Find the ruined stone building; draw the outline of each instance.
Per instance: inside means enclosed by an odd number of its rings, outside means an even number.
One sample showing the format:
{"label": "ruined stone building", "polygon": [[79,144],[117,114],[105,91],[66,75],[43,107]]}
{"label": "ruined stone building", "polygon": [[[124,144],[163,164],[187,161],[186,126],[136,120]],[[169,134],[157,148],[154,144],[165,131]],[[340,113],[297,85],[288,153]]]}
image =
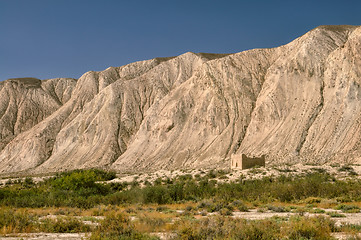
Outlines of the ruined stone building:
{"label": "ruined stone building", "polygon": [[246,169],[251,168],[255,166],[265,166],[265,155],[263,155],[260,157],[248,157],[244,154],[239,155],[239,154],[235,155],[232,155],[231,160],[231,168],[234,169]]}

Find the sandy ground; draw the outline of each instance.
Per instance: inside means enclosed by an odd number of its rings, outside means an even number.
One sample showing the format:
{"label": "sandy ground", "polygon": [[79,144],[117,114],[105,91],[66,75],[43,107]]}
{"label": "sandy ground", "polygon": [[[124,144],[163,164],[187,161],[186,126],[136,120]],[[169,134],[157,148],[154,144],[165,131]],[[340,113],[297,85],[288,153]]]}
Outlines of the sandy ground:
{"label": "sandy ground", "polygon": [[[281,212],[282,213],[270,212],[257,212],[257,210],[253,209],[252,209],[248,211],[250,212],[233,212],[233,217],[238,218],[242,218],[250,220],[259,220],[274,217],[276,216],[281,217],[287,217],[287,218],[291,216],[299,215],[299,213]],[[346,224],[361,224],[361,213],[342,213],[342,212],[338,210],[328,209],[323,209],[327,212],[336,212],[341,213],[347,217],[342,217],[332,218],[335,222],[336,225],[339,226]],[[309,216],[311,217],[323,215],[324,216],[329,216],[326,214],[319,214],[309,213],[305,212],[303,216]]]}
{"label": "sandy ground", "polygon": [[[228,182],[240,180],[257,179],[265,177],[278,177],[282,175],[290,176],[293,175],[302,175],[313,172],[326,172],[338,179],[361,178],[361,165],[356,164],[348,165],[351,170],[343,170],[341,165],[311,165],[298,164],[294,165],[287,165],[255,168],[243,170],[239,169],[221,169],[222,173],[222,177],[213,178],[219,182]],[[176,170],[172,171],[166,170],[161,170],[150,173],[143,173],[121,176],[108,182],[129,182],[138,181],[141,185],[146,181],[153,183],[157,178],[166,179],[172,179],[180,176],[189,174],[194,177],[198,175],[198,176],[202,177],[209,173],[212,170],[206,169],[196,169],[192,170]]]}

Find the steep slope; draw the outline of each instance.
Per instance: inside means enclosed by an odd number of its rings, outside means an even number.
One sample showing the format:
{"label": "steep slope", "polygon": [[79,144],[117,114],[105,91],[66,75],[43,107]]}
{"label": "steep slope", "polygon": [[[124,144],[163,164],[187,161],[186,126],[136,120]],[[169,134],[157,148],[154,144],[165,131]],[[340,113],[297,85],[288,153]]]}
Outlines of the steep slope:
{"label": "steep slope", "polygon": [[357,28],[343,45],[330,54],[326,60],[324,75],[324,92],[323,90],[324,103],[323,107],[318,116],[310,128],[301,152],[310,161],[322,162],[331,161],[361,162],[361,133],[360,129],[361,125],[361,90],[360,86],[361,82],[361,28]]}
{"label": "steep slope", "polygon": [[133,135],[137,132],[141,124],[148,109],[155,103],[164,97],[170,92],[192,76],[194,70],[201,66],[203,62],[208,61],[204,56],[191,53],[187,53],[169,60],[160,64],[144,74],[131,80],[125,81],[118,81],[110,85],[98,94],[72,122],[62,129],[56,139],[54,150],[52,156],[43,164],[39,166],[38,171],[54,171],[58,169],[67,169],[102,166],[108,165],[112,163],[122,154],[126,151]]}
{"label": "steep slope", "polygon": [[36,79],[13,79],[0,83],[0,171],[4,173],[21,171],[34,172],[44,172],[93,167],[107,167],[122,171],[149,171],[165,168],[223,167],[228,166],[232,154],[266,155],[268,163],[277,163],[297,161],[322,163],[332,161],[360,161],[361,95],[361,27],[347,26],[320,26],[288,44],[274,49],[257,49],[234,54],[220,54],[188,53],[175,57],[154,59],[130,64],[120,67],[112,67],[100,72],[88,72],[79,79],[54,79],[43,81]]}
{"label": "steep slope", "polygon": [[[341,49],[345,49],[341,55],[346,54],[348,48],[353,48],[353,62],[345,60],[355,70],[359,68],[353,65],[361,58],[357,50],[360,43],[360,28],[349,26],[322,26],[311,31],[288,45],[272,50],[253,50],[205,63],[200,71],[173,93],[162,100],[160,105],[149,114],[126,152],[114,163],[113,167],[120,170],[133,169],[151,170],[165,168],[227,166],[232,153],[240,154],[259,155],[266,154],[268,162],[312,161],[322,163],[321,159],[332,162],[335,151],[340,155],[345,151],[337,146],[337,141],[349,149],[358,149],[360,136],[352,132],[358,128],[360,115],[355,108],[348,108],[347,131],[343,127],[337,134],[329,134],[328,129],[320,132],[321,126],[339,120],[327,115],[318,126],[318,120],[325,105],[330,105],[334,109],[346,109],[335,102],[324,97],[328,71],[335,68],[330,66],[330,56]],[[320,148],[320,141],[310,141],[309,134],[314,131],[324,139],[335,138],[326,151],[307,150],[311,146],[315,149]],[[358,102],[358,79],[348,77],[346,89],[352,88],[353,102]],[[355,161],[358,154],[348,151],[345,157],[336,159],[342,161],[347,157]],[[338,135],[348,135],[351,140],[345,138],[340,140]],[[344,70],[357,78],[360,74]],[[214,83],[208,89],[203,86],[210,82]],[[350,100],[342,99],[342,105],[346,104]],[[198,118],[202,118],[202,124],[197,122]]]}
{"label": "steep slope", "polygon": [[[360,44],[360,28],[348,26],[338,27],[323,26],[313,30],[288,45],[288,49],[269,70],[267,79],[257,100],[256,107],[253,113],[251,122],[241,146],[239,152],[255,155],[267,154],[269,160],[277,162],[297,160],[321,162],[319,161],[330,161],[334,152],[342,153],[340,144],[345,144],[352,148],[345,138],[336,144],[339,135],[350,134],[355,138],[360,139],[351,126],[355,127],[360,125],[354,121],[360,116],[356,106],[361,106],[356,97],[353,99],[354,107],[344,107],[350,101],[344,92],[348,92],[350,88],[357,94],[358,89],[357,84],[360,80],[358,76],[360,66],[355,62],[361,55],[355,51],[350,54],[350,49],[355,48]],[[349,128],[337,129],[342,117],[347,117],[346,121]],[[334,78],[342,78],[341,82],[336,83]],[[324,142],[332,143],[326,147]],[[350,68],[357,72],[351,72]]]}
{"label": "steep slope", "polygon": [[254,103],[262,86],[267,69],[273,62],[278,50],[254,50],[232,55],[204,63],[191,78],[149,109],[143,122],[133,141],[125,153],[118,158],[113,167],[120,170],[132,169],[153,170],[161,168],[201,167],[227,164],[223,161],[237,148],[244,134],[245,129],[249,122]]}
{"label": "steep slope", "polygon": [[0,82],[0,151],[15,137],[19,134],[31,128],[51,114],[68,101],[77,80],[64,78],[56,79],[52,79],[45,81],[33,78],[20,78],[16,79],[10,79],[4,82]]}
{"label": "steep slope", "polygon": [[[6,145],[0,154],[0,168],[2,172],[16,172],[31,169],[41,164],[51,156],[56,137],[62,128],[69,124],[83,109],[85,104],[90,101],[104,88],[108,85],[118,80],[122,81],[126,81],[141,75],[170,58],[159,58],[146,61],[137,62],[124,66],[116,68],[111,67],[101,72],[87,72],[77,81],[69,100],[55,112],[29,130],[21,133]],[[45,100],[43,104],[49,104]],[[10,81],[12,80],[6,80],[5,84]]]}

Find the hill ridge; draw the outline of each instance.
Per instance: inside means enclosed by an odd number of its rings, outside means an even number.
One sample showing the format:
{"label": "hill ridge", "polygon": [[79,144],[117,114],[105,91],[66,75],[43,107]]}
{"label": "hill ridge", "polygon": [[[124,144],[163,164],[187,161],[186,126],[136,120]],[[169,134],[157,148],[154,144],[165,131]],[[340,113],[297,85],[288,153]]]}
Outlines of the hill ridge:
{"label": "hill ridge", "polygon": [[32,78],[10,79],[0,83],[0,173],[20,172],[53,172],[77,168],[104,167],[120,171],[215,167],[228,167],[232,154],[266,155],[268,164],[277,164],[285,162],[359,162],[361,152],[361,135],[353,132],[360,128],[361,98],[361,55],[359,46],[361,42],[361,28],[356,26],[320,26],[289,43],[279,47],[267,49],[254,49],[232,54],[185,53],[176,57],[158,58],[135,62],[119,67],[111,67],[99,72],[89,71],[78,79],[63,78],[40,80]]}

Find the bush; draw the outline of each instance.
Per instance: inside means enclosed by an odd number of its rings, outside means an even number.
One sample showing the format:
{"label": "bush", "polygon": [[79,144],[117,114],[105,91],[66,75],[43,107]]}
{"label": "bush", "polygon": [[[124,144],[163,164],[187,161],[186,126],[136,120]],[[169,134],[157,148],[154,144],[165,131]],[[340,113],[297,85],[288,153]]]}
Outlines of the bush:
{"label": "bush", "polygon": [[283,229],[284,233],[283,234],[287,236],[289,240],[310,239],[331,239],[331,232],[335,230],[335,225],[334,221],[328,219],[328,218],[321,216],[316,217],[302,217],[304,218],[298,217],[291,217],[287,227]]}
{"label": "bush", "polygon": [[103,178],[102,177],[97,175],[95,170],[90,170],[77,170],[68,173],[64,173],[57,177],[52,181],[52,187],[56,190],[69,190],[76,191],[89,192],[94,194],[98,193],[102,193],[105,190],[101,184],[95,182],[98,181]]}
{"label": "bush", "polygon": [[321,203],[321,200],[323,199],[316,197],[310,197],[305,199],[305,203],[309,204],[320,203]]}
{"label": "bush", "polygon": [[146,230],[154,232],[155,231],[162,231],[168,220],[168,218],[165,218],[164,215],[145,214],[145,215],[140,217],[139,220],[139,222],[137,224],[138,229],[141,229],[142,231]]}
{"label": "bush", "polygon": [[243,225],[241,226],[241,230],[240,232],[235,234],[236,235],[236,239],[251,239],[270,240],[274,240],[279,239],[281,238],[280,231],[281,229],[279,223],[278,225],[275,221],[269,220],[263,220],[261,221],[255,221],[243,222]]}
{"label": "bush", "polygon": [[317,213],[318,214],[325,213],[325,210],[317,208],[313,209],[312,209],[308,212],[313,213]]}
{"label": "bush", "polygon": [[237,201],[232,202],[232,205],[236,207],[239,211],[244,212],[248,212],[249,210],[247,206],[241,201],[239,200],[235,200]]}
{"label": "bush", "polygon": [[267,209],[271,211],[280,213],[283,212],[287,212],[287,211],[284,207],[280,206],[275,206],[269,205],[268,204]]}
{"label": "bush", "polygon": [[285,221],[282,219],[271,218],[273,219],[253,221],[241,219],[234,219],[230,217],[218,216],[214,216],[196,221],[187,221],[181,220],[175,223],[176,229],[177,236],[173,239],[250,239],[270,240],[277,239],[290,239],[294,240],[307,239],[313,239],[317,240],[328,239],[332,239],[331,232],[336,231],[335,222],[325,217],[291,217],[289,221]]}
{"label": "bush", "polygon": [[[305,176],[282,176],[275,178],[266,177],[262,179],[244,180],[240,182],[221,183],[203,178],[199,181],[187,177],[181,181],[176,179],[171,181],[162,182],[158,185],[140,187],[134,186],[130,188],[128,183],[109,184],[97,182],[101,180],[113,178],[112,174],[108,175],[100,170],[78,170],[59,174],[55,177],[36,184],[30,188],[26,188],[21,184],[7,185],[0,189],[0,205],[18,207],[36,207],[63,206],[89,208],[101,204],[131,204],[135,203],[144,204],[152,203],[165,204],[189,201],[199,202],[205,199],[223,199],[207,203],[206,209],[210,212],[218,211],[223,208],[237,208],[241,211],[247,211],[246,206],[230,204],[236,199],[240,201],[263,204],[276,201],[285,202],[305,202],[311,204],[317,203],[323,199],[336,199],[340,202],[355,201],[361,201],[361,180],[355,179],[345,181],[332,178],[329,174],[316,172],[310,173]],[[31,180],[26,180],[27,185],[31,185]],[[213,171],[214,176],[219,174]]]}
{"label": "bush", "polygon": [[21,184],[26,188],[30,188],[34,186],[35,184],[32,178],[30,177],[26,177],[23,183]]}
{"label": "bush", "polygon": [[342,210],[342,212],[347,213],[356,213],[360,212],[360,208],[358,206],[352,205],[341,204],[335,207],[336,210]]}
{"label": "bush", "polygon": [[117,239],[127,240],[140,239],[156,239],[140,233],[135,230],[128,216],[122,213],[121,214],[111,213],[110,212],[92,234],[90,238],[91,240],[110,239],[108,240]]}
{"label": "bush", "polygon": [[336,212],[327,212],[326,214],[333,218],[339,218],[346,217],[346,215]]}
{"label": "bush", "polygon": [[343,232],[359,233],[361,232],[361,225],[359,224],[344,224],[344,226],[343,224],[339,230]]}
{"label": "bush", "polygon": [[193,207],[191,206],[186,206],[185,210],[188,211],[192,211],[193,209]]}
{"label": "bush", "polygon": [[232,216],[233,215],[232,211],[226,208],[221,208],[223,209],[219,210],[219,214],[225,216]]}
{"label": "bush", "polygon": [[25,212],[17,212],[11,209],[1,209],[0,212],[0,231],[2,231],[2,234],[15,233],[27,232],[31,232],[36,227],[34,223],[36,221],[35,220],[34,216],[29,214]]}
{"label": "bush", "polygon": [[167,190],[166,186],[160,185],[155,185],[157,186],[153,186],[147,187],[140,191],[143,193],[143,202],[146,203],[153,203],[162,204],[171,203],[171,199]]}
{"label": "bush", "polygon": [[270,220],[254,221],[248,221],[240,219],[234,219],[227,217],[220,216],[218,217],[212,217],[206,218],[196,222],[187,222],[181,221],[176,224],[178,226],[176,239],[265,239],[269,240],[276,239],[280,239],[280,228],[276,222]]}
{"label": "bush", "polygon": [[75,218],[71,217],[60,217],[62,218],[52,219],[45,219],[40,222],[40,230],[44,232],[61,233],[70,233],[89,232],[91,227],[85,224],[81,221]]}

